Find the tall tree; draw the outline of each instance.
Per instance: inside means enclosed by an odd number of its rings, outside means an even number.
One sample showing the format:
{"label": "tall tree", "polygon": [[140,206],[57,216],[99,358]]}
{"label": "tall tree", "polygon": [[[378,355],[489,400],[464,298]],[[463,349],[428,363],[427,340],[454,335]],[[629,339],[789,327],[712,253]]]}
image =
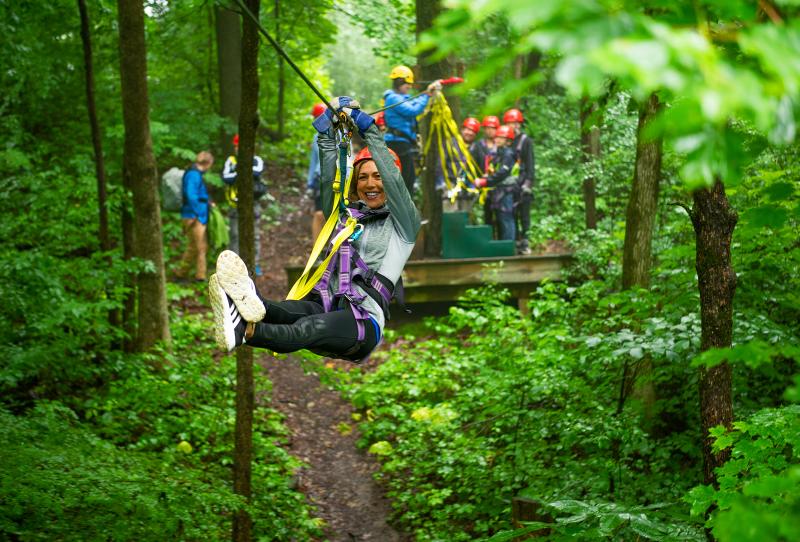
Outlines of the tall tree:
{"label": "tall tree", "polygon": [[141,351],[149,350],[157,341],[170,342],[170,334],[165,289],[165,276],[157,173],[150,134],[143,4],[130,0],[118,0],[118,16],[120,40],[120,68],[123,117],[125,131],[123,161],[124,184],[131,188],[133,197],[133,255],[148,263],[148,267],[142,270],[137,276],[138,298],[138,310],[136,348]]}
{"label": "tall tree", "polygon": [[[424,171],[422,179],[423,196],[422,213],[423,217],[427,222],[424,233],[424,248],[423,252],[426,257],[440,257],[442,247],[442,203],[441,196],[435,186],[436,166],[439,162],[438,151],[433,144],[425,158]],[[416,3],[416,22],[417,40],[421,33],[432,27],[434,20],[441,11],[441,0],[433,0]],[[449,70],[449,64],[446,59],[435,62],[429,62],[430,52],[419,53],[418,62],[420,69],[420,79],[424,81],[430,81],[446,77]],[[427,136],[430,119],[426,117],[422,125],[423,138]]]}
{"label": "tall tree", "polygon": [[[737,278],[731,262],[731,239],[739,215],[729,204],[722,181],[718,178],[713,187],[696,190],[693,194],[694,205],[690,213],[696,236],[696,268],[699,284],[702,331],[701,336],[701,350],[730,347],[732,343],[733,313],[733,301]],[[701,367],[699,383],[701,423],[703,438],[703,466],[704,482],[717,484],[714,469],[725,463],[730,457],[730,448],[714,453],[712,447],[714,438],[709,436],[709,429],[718,425],[730,427],[733,420],[731,366],[726,362],[710,368]]]}
{"label": "tall tree", "polygon": [[[220,4],[215,4],[217,56],[220,103],[220,116],[238,124],[241,102],[241,87],[242,83],[241,64],[241,20],[238,13]],[[232,154],[233,148],[231,134],[222,130],[220,136],[220,146],[223,150],[225,156]]]}
{"label": "tall tree", "polygon": [[585,207],[586,228],[591,229],[597,229],[596,190],[596,184],[595,167],[600,157],[600,133],[598,117],[599,113],[599,107],[597,102],[584,97],[581,101],[580,114],[580,136],[582,152],[581,157],[584,175],[582,187]]}
{"label": "tall tree", "polygon": [[106,252],[111,249],[111,242],[109,234],[108,225],[106,178],[102,145],[102,140],[96,111],[94,74],[91,37],[88,11],[85,0],[78,0],[78,4],[81,21],[81,36],[83,45],[85,72],[87,107],[89,117],[92,141],[94,150],[94,156],[97,186],[99,221],[99,244],[102,251]]}
{"label": "tall tree", "polygon": [[[626,231],[623,256],[623,289],[638,288],[648,288],[650,283],[652,235],[658,198],[663,147],[661,134],[654,136],[648,133],[648,128],[656,117],[660,108],[659,99],[654,92],[639,108],[636,144],[636,154],[631,192],[626,213]],[[655,389],[652,382],[652,359],[646,355],[632,367],[628,359],[624,361],[616,412],[617,417],[621,414],[628,394],[632,393],[641,400],[646,418],[651,418],[655,401]],[[619,450],[621,442],[618,438],[611,443],[615,462],[619,461]],[[614,474],[610,475],[610,493],[614,493],[615,481]]]}
{"label": "tall tree", "polygon": [[[238,212],[240,239],[240,255],[250,270],[255,265],[254,199],[251,169],[255,151],[255,138],[259,122],[257,107],[259,90],[258,69],[259,36],[256,24],[247,14],[243,14],[242,54],[241,63],[242,82],[239,127],[240,142],[237,160],[239,165],[237,178]],[[236,413],[234,464],[234,492],[249,500],[251,496],[252,429],[254,402],[253,356],[251,348],[238,348],[237,353]],[[233,518],[233,542],[249,542],[251,538],[252,520],[246,510],[239,510]],[[259,15],[260,0],[246,0],[247,7],[257,20]]]}

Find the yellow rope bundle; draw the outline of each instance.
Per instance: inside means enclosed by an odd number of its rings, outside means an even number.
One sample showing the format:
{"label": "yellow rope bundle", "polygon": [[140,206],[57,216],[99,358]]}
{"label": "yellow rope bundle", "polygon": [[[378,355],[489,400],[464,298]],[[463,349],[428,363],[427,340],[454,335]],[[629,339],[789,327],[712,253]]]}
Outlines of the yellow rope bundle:
{"label": "yellow rope bundle", "polygon": [[429,104],[430,122],[428,134],[423,151],[426,156],[433,144],[438,151],[438,155],[444,179],[451,201],[455,201],[459,192],[464,191],[476,194],[481,193],[481,202],[485,197],[485,189],[481,190],[467,185],[482,175],[461,135],[445,97],[442,93],[436,93]]}

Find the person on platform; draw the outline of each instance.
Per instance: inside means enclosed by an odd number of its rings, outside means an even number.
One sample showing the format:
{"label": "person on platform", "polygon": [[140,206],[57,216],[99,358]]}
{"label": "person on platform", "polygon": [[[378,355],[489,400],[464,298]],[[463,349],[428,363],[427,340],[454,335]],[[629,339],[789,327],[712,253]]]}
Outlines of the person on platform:
{"label": "person on platform", "polygon": [[535,186],[535,165],[533,143],[531,138],[523,131],[524,117],[521,111],[517,109],[509,109],[503,116],[504,123],[513,129],[515,135],[514,148],[519,169],[518,181],[519,187],[518,201],[515,210],[517,229],[516,249],[518,254],[526,255],[531,253],[529,246],[528,235],[530,228],[530,217],[533,198],[533,190]]}
{"label": "person on platform", "polygon": [[413,194],[416,177],[415,168],[415,160],[417,153],[417,118],[425,109],[432,93],[441,89],[440,79],[429,84],[425,92],[414,98],[409,97],[409,92],[414,82],[414,75],[410,68],[401,65],[394,67],[388,77],[392,80],[392,89],[385,91],[383,97],[385,110],[384,117],[386,128],[384,139],[388,147],[398,155],[402,164],[403,180],[410,194]]}
{"label": "person on platform", "polygon": [[513,146],[514,133],[510,126],[502,125],[497,129],[495,138],[496,152],[489,166],[488,176],[476,179],[475,184],[479,187],[488,187],[492,189],[489,193],[487,206],[491,208],[495,217],[495,225],[496,237],[500,240],[515,240],[515,217],[514,213],[518,188],[517,179],[513,174],[516,159]]}

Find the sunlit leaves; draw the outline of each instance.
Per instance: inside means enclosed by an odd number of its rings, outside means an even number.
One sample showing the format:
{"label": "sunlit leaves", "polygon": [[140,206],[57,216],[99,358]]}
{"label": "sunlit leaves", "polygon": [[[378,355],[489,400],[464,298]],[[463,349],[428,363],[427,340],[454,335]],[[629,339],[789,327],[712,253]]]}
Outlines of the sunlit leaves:
{"label": "sunlit leaves", "polygon": [[[700,133],[704,140],[687,154],[682,176],[692,190],[700,185],[710,186],[717,179],[735,182],[741,175],[741,165],[746,162],[739,149],[729,141],[728,124],[734,119],[748,123],[774,143],[789,143],[796,136],[797,96],[800,86],[800,33],[795,22],[780,26],[770,21],[761,23],[753,20],[753,9],[745,2],[707,2],[693,13],[662,2],[650,2],[656,9],[646,13],[639,4],[595,0],[567,0],[562,2],[502,0],[475,2],[456,0],[449,4],[459,11],[459,18],[447,21],[447,35],[435,28],[425,46],[437,46],[441,55],[457,51],[459,39],[493,14],[501,13],[520,38],[515,47],[507,48],[478,69],[478,81],[484,81],[508,66],[511,56],[535,50],[559,57],[556,78],[575,97],[603,94],[605,80],[612,79],[639,100],[656,91],[663,93],[665,102],[681,104],[674,113],[666,137],[683,145],[686,137],[697,139]],[[509,81],[497,102],[507,100],[512,93],[508,88],[515,84]]]}

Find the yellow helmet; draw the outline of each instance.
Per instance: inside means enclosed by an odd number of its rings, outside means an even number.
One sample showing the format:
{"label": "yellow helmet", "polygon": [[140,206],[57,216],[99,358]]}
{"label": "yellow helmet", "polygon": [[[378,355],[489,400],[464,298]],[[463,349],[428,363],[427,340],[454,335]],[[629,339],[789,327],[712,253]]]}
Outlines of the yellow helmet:
{"label": "yellow helmet", "polygon": [[414,76],[412,70],[406,66],[402,65],[398,65],[393,68],[389,74],[389,78],[393,80],[395,79],[402,78],[408,83],[414,84]]}

